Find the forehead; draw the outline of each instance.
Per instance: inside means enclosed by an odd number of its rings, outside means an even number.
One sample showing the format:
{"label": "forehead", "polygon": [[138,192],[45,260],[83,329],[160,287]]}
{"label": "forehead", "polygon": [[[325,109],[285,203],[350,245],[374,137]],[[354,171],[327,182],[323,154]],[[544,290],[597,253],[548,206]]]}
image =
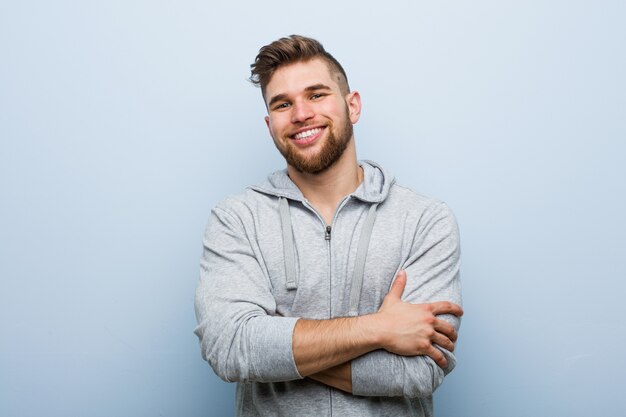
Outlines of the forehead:
{"label": "forehead", "polygon": [[339,90],[339,86],[337,82],[333,77],[326,62],[320,59],[314,59],[308,61],[289,64],[281,67],[275,71],[266,87],[266,97],[269,101],[273,96],[280,94],[285,94],[289,95],[296,94],[302,91],[307,87],[318,84],[323,84],[335,89]]}

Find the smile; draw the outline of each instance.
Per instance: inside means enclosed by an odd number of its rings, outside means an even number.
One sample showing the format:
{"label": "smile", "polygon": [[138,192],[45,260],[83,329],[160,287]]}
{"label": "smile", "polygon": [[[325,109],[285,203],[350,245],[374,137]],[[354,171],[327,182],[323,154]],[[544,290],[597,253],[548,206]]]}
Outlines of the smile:
{"label": "smile", "polygon": [[296,134],[292,136],[293,138],[297,140],[301,140],[309,138],[317,134],[322,131],[322,128],[314,128],[312,129],[303,131]]}
{"label": "smile", "polygon": [[310,128],[300,131],[297,133],[290,136],[291,141],[296,145],[306,147],[316,142],[321,136],[323,132],[326,129],[326,126]]}

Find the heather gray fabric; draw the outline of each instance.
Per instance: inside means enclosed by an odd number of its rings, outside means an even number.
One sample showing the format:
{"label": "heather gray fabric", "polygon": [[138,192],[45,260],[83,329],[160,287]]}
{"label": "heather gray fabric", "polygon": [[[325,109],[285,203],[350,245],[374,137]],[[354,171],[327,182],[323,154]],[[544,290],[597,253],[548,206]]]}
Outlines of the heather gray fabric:
{"label": "heather gray fabric", "polygon": [[293,235],[288,202],[286,198],[280,196],[279,200],[280,204],[281,225],[283,241],[284,251],[285,272],[286,276],[286,289],[297,289],[295,261],[295,250],[293,240]]}
{"label": "heather gray fabric", "polygon": [[363,281],[363,276],[365,268],[366,257],[376,216],[376,209],[379,203],[373,203],[369,208],[366,219],[362,228],[361,234],[358,245],[354,271],[352,275],[349,316],[358,316],[358,309]]}
{"label": "heather gray fabric", "polygon": [[[329,240],[324,220],[307,201],[283,170],[271,174],[263,184],[252,187],[239,196],[227,198],[212,211],[205,234],[200,279],[196,294],[197,335],[200,339],[202,355],[222,379],[237,382],[237,416],[433,416],[432,393],[456,364],[454,355],[442,349],[450,364],[444,371],[426,356],[402,357],[380,349],[352,360],[353,395],[300,376],[293,360],[292,343],[293,328],[298,318],[323,319],[348,316],[375,313],[378,309],[399,269],[407,270],[407,285],[402,298],[412,303],[446,300],[461,304],[459,238],[455,218],[444,203],[422,196],[396,184],[393,178],[375,163],[363,160],[364,180],[356,191],[342,200],[332,220]],[[444,316],[458,329],[460,322],[455,316]]]}

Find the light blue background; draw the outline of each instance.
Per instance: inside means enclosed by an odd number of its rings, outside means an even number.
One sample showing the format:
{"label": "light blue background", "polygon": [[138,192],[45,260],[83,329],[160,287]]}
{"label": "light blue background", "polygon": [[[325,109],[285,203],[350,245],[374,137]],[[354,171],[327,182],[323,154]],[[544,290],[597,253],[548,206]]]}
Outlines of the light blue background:
{"label": "light blue background", "polygon": [[266,133],[259,91],[247,83],[248,69],[260,45],[295,32],[319,38],[345,66],[353,88],[361,92],[364,110],[355,132],[360,157],[379,161],[412,189],[447,201],[457,215],[462,231],[465,311],[458,352],[459,365],[436,394],[437,417],[626,416],[626,326],[624,321],[626,206],[626,3],[622,1],[425,1],[346,2],[74,1],[0,1],[0,416],[231,416],[234,387],[220,381],[201,359],[194,329],[193,299],[204,225],[213,204],[284,165]]}

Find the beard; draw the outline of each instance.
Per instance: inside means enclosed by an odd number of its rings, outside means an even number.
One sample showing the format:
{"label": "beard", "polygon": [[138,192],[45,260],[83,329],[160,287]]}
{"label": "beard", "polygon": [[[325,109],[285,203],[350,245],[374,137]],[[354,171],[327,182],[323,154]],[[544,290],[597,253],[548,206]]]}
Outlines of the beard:
{"label": "beard", "polygon": [[348,117],[345,117],[335,133],[333,127],[331,123],[327,128],[328,130],[327,137],[320,150],[317,154],[310,156],[305,155],[294,145],[290,143],[291,139],[287,138],[286,146],[277,148],[286,160],[288,164],[300,172],[310,174],[318,174],[328,169],[336,162],[340,159],[347,147],[353,135],[353,127]]}

